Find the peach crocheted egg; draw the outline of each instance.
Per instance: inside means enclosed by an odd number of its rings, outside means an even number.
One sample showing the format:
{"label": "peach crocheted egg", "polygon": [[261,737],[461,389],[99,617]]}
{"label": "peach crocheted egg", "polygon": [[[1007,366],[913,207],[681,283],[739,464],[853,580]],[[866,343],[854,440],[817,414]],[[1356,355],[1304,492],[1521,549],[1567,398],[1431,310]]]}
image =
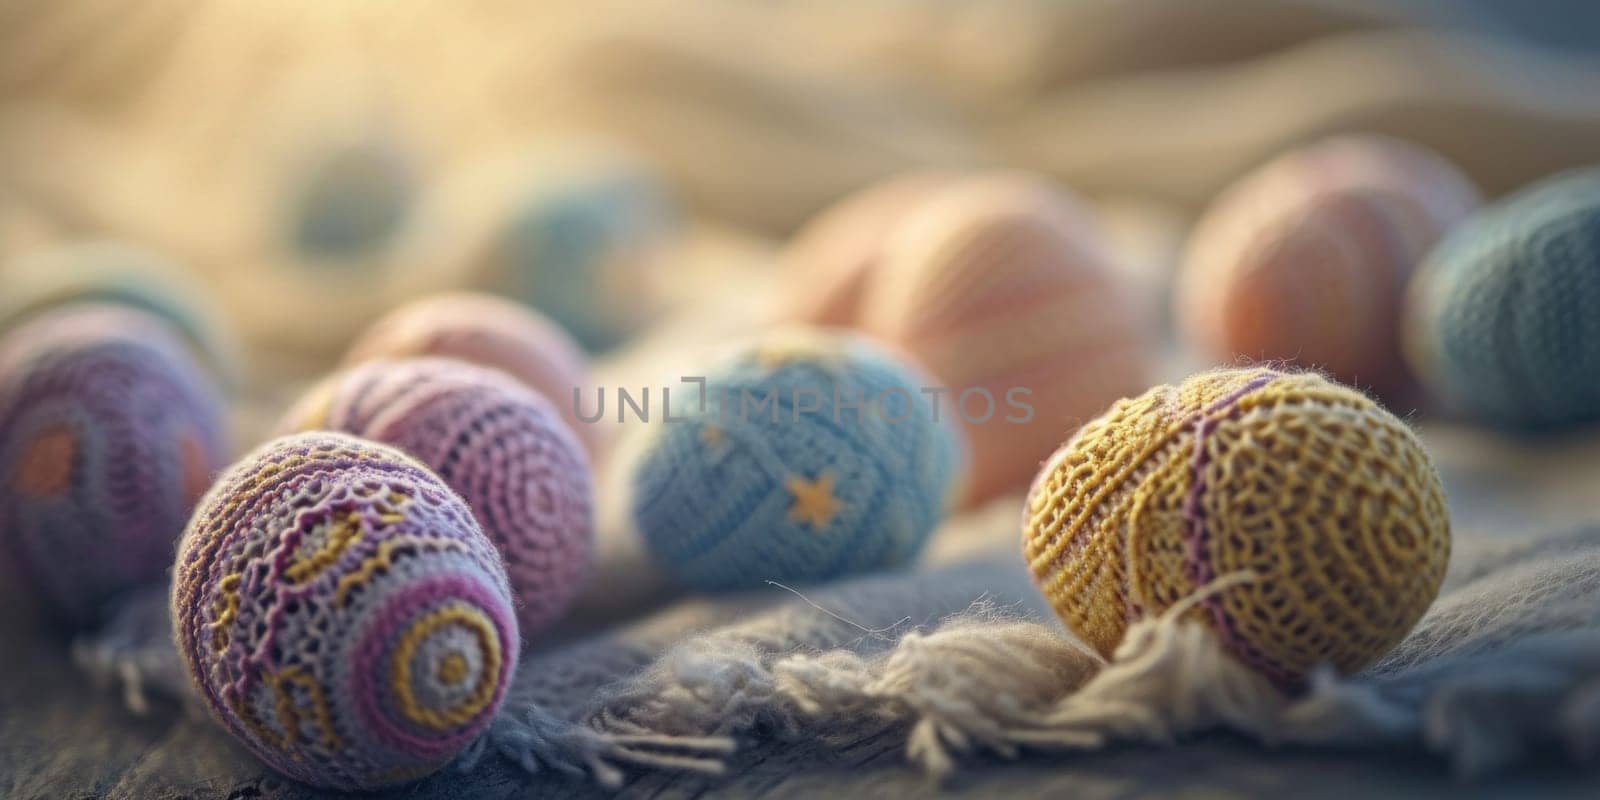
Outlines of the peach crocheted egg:
{"label": "peach crocheted egg", "polygon": [[1209,372],[1120,401],[1066,443],[1039,474],[1029,495],[1024,518],[1024,553],[1039,587],[1068,628],[1104,655],[1112,654],[1133,619],[1160,613],[1224,576],[1247,573],[1246,582],[1204,597],[1194,613],[1220,637],[1227,651],[1280,685],[1293,685],[1322,663],[1349,674],[1369,665],[1399,642],[1437,596],[1450,551],[1450,529],[1442,486],[1428,455],[1406,425],[1363,394],[1313,373],[1294,374],[1257,368]]}
{"label": "peach crocheted egg", "polygon": [[1042,181],[1010,173],[968,178],[920,206],[886,245],[885,261],[869,283],[864,313],[865,327],[910,354],[948,388],[970,443],[972,466],[967,501],[973,504],[1024,487],[1056,442],[1117,399],[1145,386],[1151,351],[1136,300],[1113,269],[1108,249],[1091,214],[1072,197]]}
{"label": "peach crocheted egg", "polygon": [[936,172],[912,172],[885,179],[842,199],[810,220],[793,238],[782,255],[788,289],[785,296],[784,318],[794,321],[823,326],[854,326],[858,320],[862,295],[869,274],[881,263],[885,245],[896,227],[914,209],[956,179],[954,175]]}
{"label": "peach crocheted egg", "polygon": [[457,359],[506,372],[550,401],[593,456],[601,449],[604,427],[598,422],[585,422],[577,418],[574,393],[589,386],[587,359],[580,347],[565,331],[537,311],[510,300],[490,295],[464,292],[435,295],[416,300],[384,316],[354,342],[344,360],[349,366],[377,359],[438,356]]}
{"label": "peach crocheted egg", "polygon": [[1189,243],[1175,298],[1180,323],[1191,342],[1220,363],[1242,358],[1291,361],[1325,370],[1340,380],[1394,398],[1412,386],[1400,352],[1399,327],[1404,286],[1413,270],[1440,237],[1479,204],[1479,193],[1455,166],[1429,150],[1376,135],[1331,138],[1286,154],[1245,176],[1217,199],[1197,225]]}

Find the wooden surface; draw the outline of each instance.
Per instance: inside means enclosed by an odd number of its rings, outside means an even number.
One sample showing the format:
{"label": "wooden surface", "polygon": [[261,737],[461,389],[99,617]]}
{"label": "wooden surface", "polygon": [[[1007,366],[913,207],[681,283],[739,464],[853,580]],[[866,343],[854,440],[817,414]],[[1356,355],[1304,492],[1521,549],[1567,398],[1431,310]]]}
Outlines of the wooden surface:
{"label": "wooden surface", "polygon": [[[215,725],[164,706],[143,717],[126,712],[112,692],[91,687],[67,660],[65,643],[33,636],[31,646],[7,647],[0,657],[0,797],[31,800],[35,798],[149,798],[153,800],[216,798],[308,798],[326,795],[272,775]],[[1380,796],[1429,798],[1510,797],[1595,797],[1600,775],[1576,772],[1554,763],[1471,785],[1457,781],[1439,761],[1414,752],[1358,755],[1266,750],[1234,738],[1216,736],[1174,748],[1122,748],[1094,755],[1035,755],[1016,762],[981,762],[941,789],[950,797],[1122,798],[1131,796],[1353,798]],[[618,793],[603,791],[589,783],[559,776],[528,778],[495,759],[470,777],[448,772],[391,794],[405,798],[584,798],[588,797],[687,798],[919,797],[940,789],[905,764],[894,737],[880,735],[830,748],[814,743],[758,743],[726,776],[713,781],[662,773],[638,775]]]}

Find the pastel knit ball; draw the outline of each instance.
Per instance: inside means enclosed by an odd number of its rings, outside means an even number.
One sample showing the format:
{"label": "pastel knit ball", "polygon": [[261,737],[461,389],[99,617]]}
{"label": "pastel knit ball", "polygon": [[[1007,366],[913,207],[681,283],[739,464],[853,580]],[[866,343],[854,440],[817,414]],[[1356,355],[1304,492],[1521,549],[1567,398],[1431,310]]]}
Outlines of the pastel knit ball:
{"label": "pastel knit ball", "polygon": [[214,718],[273,769],[313,786],[345,790],[371,789],[407,782],[437,770],[485,730],[503,698],[517,663],[518,633],[502,561],[462,500],[422,464],[392,448],[342,435],[315,432],[273,440],[228,469],[198,507],[180,544],[171,599],[177,644],[195,687]]}
{"label": "pastel knit ball", "polygon": [[1226,576],[1253,572],[1250,582],[1202,596],[1194,616],[1215,631],[1227,652],[1281,685],[1294,685],[1323,663],[1350,674],[1372,663],[1401,640],[1437,595],[1451,548],[1449,523],[1441,483],[1426,452],[1407,426],[1363,394],[1315,374],[1239,369],[1198,374],[1176,386],[1164,385],[1117,403],[1106,414],[1085,426],[1054,455],[1035,480],[1024,514],[1024,555],[1042,592],[1072,631],[1104,655],[1112,654],[1132,621],[1161,613]]}
{"label": "pastel knit ball", "polygon": [[0,556],[46,608],[72,624],[92,622],[117,593],[162,578],[190,510],[225,457],[222,399],[175,332],[159,318],[117,306],[81,305],[39,314],[9,332],[0,348]]}
{"label": "pastel knit ball", "polygon": [[706,378],[704,401],[692,383],[670,393],[648,446],[633,467],[631,509],[636,528],[658,562],[686,583],[706,591],[758,587],[769,581],[807,583],[905,565],[915,558],[946,511],[962,470],[961,444],[944,411],[919,392],[927,381],[884,351],[857,338],[817,335],[772,337]]}
{"label": "pastel knit ball", "polygon": [[1448,236],[1430,255],[1414,281],[1408,297],[1408,356],[1429,387],[1466,411],[1499,424],[1520,427],[1545,427],[1600,420],[1600,267],[1600,169],[1586,169],[1545,180],[1482,210]]}
{"label": "pastel knit ball", "polygon": [[504,373],[448,359],[373,360],[340,373],[312,389],[283,422],[284,431],[319,429],[345,432],[397,447],[422,461],[467,502],[487,536],[501,552],[525,637],[552,624],[564,614],[589,574],[595,527],[590,467],[583,448],[551,404]]}
{"label": "pastel knit ball", "polygon": [[6,275],[9,285],[0,300],[0,329],[14,326],[43,311],[78,303],[106,303],[126,306],[158,316],[177,329],[214,374],[228,378],[239,372],[240,352],[223,322],[221,305],[207,287],[185,269],[159,253],[134,244],[112,240],[98,240],[52,246],[31,251],[11,265]]}
{"label": "pastel knit ball", "polygon": [[1218,197],[1198,223],[1191,238],[1175,296],[1179,320],[1189,339],[1217,363],[1236,363],[1241,359],[1293,362],[1323,369],[1342,381],[1397,398],[1413,385],[1401,355],[1400,326],[1403,289],[1414,270],[1437,240],[1478,205],[1480,195],[1457,167],[1431,151],[1401,141],[1375,136],[1336,137],[1289,152],[1244,177]]}
{"label": "pastel knit ball", "polygon": [[966,501],[973,504],[1024,487],[1057,441],[1121,397],[1146,385],[1151,348],[1134,293],[1121,282],[1095,219],[1077,201],[1045,182],[1020,175],[992,174],[967,179],[919,207],[887,244],[884,264],[869,284],[864,327],[903,348],[952,392],[972,451],[972,479]]}
{"label": "pastel knit ball", "polygon": [[586,357],[575,341],[564,331],[540,313],[519,303],[485,294],[453,293],[429,296],[412,302],[386,315],[359,337],[348,352],[344,363],[351,365],[375,359],[427,356],[448,357],[503,370],[552,402],[592,454],[597,452],[604,439],[601,425],[577,419],[574,392],[587,388],[590,382]]}
{"label": "pastel knit ball", "polygon": [[620,342],[637,329],[650,310],[648,286],[663,279],[652,269],[677,222],[678,212],[668,189],[651,173],[623,160],[598,162],[566,175],[544,173],[534,175],[515,197],[504,220],[487,245],[482,270],[494,276],[494,285],[544,312],[591,350],[603,350]]}
{"label": "pastel knit ball", "polygon": [[859,324],[861,300],[870,275],[882,264],[885,246],[895,229],[914,209],[957,179],[954,174],[918,171],[889,177],[842,199],[807,222],[786,247],[783,258],[787,286],[785,318],[807,324],[847,327]]}

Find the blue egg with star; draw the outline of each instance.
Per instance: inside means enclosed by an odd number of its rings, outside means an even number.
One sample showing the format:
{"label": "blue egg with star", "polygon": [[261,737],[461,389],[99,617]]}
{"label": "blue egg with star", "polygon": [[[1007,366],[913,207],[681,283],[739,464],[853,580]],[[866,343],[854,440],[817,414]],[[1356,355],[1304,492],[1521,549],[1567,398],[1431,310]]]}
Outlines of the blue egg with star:
{"label": "blue egg with star", "polygon": [[700,384],[690,381],[673,390],[632,470],[632,522],[655,561],[685,584],[707,591],[753,588],[768,582],[807,584],[902,566],[914,560],[957,497],[965,466],[965,449],[950,406],[916,367],[867,340],[847,334],[806,331],[781,333],[748,348]]}

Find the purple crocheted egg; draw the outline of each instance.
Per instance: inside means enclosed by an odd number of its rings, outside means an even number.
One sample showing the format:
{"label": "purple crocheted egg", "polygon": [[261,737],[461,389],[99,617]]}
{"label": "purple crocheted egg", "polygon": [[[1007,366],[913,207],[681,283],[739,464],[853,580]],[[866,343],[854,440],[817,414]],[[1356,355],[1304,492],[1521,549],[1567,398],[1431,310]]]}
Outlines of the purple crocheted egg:
{"label": "purple crocheted egg", "polygon": [[503,555],[524,636],[540,630],[563,616],[588,574],[595,534],[590,468],[583,447],[549,402],[502,372],[447,359],[375,360],[337,374],[312,389],[284,419],[282,431],[321,429],[345,432],[398,447],[421,460],[467,501],[486,533]]}
{"label": "purple crocheted egg", "polygon": [[370,789],[412,781],[443,766],[485,729],[499,707],[516,666],[518,634],[503,566],[464,502],[426,467],[393,448],[337,434],[313,433],[274,439],[230,468],[203,499],[180,543],[172,599],[177,644],[197,690],[214,717],[269,766],[309,785],[346,790]]}
{"label": "purple crocheted egg", "polygon": [[4,571],[26,581],[27,594],[71,624],[89,623],[112,596],[131,587],[161,579],[190,510],[225,458],[221,398],[172,326],[142,311],[110,305],[80,305],[40,313],[9,332],[0,348],[0,559],[10,563]]}
{"label": "purple crocheted egg", "polygon": [[576,417],[575,392],[589,387],[586,356],[573,338],[541,313],[516,302],[491,295],[463,292],[427,296],[400,307],[373,324],[349,349],[345,362],[352,365],[379,358],[448,357],[505,371],[555,403],[593,456],[599,454],[605,429],[599,422],[585,423]]}

